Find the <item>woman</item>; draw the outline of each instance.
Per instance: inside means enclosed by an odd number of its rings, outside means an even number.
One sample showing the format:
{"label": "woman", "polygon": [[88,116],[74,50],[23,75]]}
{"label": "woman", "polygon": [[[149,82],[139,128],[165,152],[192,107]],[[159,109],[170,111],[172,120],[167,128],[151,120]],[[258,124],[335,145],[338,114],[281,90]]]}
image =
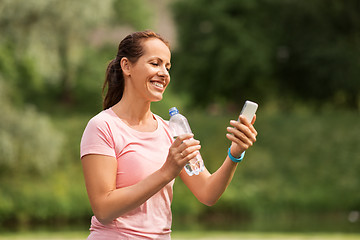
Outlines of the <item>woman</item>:
{"label": "woman", "polygon": [[179,176],[197,198],[201,202],[209,206],[215,204],[231,181],[237,165],[237,158],[256,141],[257,132],[252,125],[241,116],[239,121],[230,121],[231,127],[227,128],[227,138],[232,141],[229,153],[221,167],[211,175],[206,169],[197,176],[188,176],[183,168],[188,161],[196,156],[200,148],[200,141],[193,139],[193,134],[184,134],[173,140],[170,134],[168,123],[158,116],[152,113],[150,109],[151,102],[160,101],[166,88],[170,82],[169,70],[171,65],[170,60],[171,56],[169,43],[155,33],[150,31],[132,33],[124,38],[119,45],[117,56],[108,66],[103,91],[108,88],[104,100],[104,110],[90,120],[84,132],[81,143],[81,156],[86,186],[90,202],[94,215],[91,222],[90,234],[88,239],[170,239],[171,225],[171,214],[172,188],[175,178]]}

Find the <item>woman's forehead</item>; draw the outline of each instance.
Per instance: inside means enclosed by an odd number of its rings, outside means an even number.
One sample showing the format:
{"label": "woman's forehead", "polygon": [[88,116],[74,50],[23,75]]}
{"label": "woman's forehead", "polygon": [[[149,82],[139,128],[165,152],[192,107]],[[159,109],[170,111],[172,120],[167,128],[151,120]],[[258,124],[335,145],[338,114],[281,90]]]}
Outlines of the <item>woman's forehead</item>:
{"label": "woman's forehead", "polygon": [[171,53],[169,48],[164,42],[159,39],[155,38],[151,38],[146,40],[142,43],[143,45],[144,51],[144,55],[153,55],[160,56],[163,58],[167,58],[169,62],[171,55]]}

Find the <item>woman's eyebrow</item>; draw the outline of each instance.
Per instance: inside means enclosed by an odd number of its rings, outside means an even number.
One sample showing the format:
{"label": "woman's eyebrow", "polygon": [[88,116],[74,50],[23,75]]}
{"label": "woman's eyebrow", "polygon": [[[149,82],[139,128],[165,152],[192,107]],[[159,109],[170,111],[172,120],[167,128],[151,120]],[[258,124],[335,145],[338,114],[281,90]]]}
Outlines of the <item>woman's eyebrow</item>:
{"label": "woman's eyebrow", "polygon": [[[164,61],[162,58],[155,56],[150,59],[153,60],[155,59],[161,62],[162,64]],[[171,66],[171,63],[169,62],[166,63],[167,66]]]}

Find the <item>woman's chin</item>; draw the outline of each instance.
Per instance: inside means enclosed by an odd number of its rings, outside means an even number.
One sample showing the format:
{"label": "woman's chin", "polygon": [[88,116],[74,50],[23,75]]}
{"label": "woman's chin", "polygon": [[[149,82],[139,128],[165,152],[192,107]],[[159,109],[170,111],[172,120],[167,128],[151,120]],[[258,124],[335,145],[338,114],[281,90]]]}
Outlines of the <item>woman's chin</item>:
{"label": "woman's chin", "polygon": [[163,98],[163,93],[155,93],[157,94],[152,94],[151,98],[151,102],[157,102],[162,100]]}
{"label": "woman's chin", "polygon": [[163,99],[162,95],[161,97],[155,98],[154,98],[152,102],[158,102],[162,100]]}

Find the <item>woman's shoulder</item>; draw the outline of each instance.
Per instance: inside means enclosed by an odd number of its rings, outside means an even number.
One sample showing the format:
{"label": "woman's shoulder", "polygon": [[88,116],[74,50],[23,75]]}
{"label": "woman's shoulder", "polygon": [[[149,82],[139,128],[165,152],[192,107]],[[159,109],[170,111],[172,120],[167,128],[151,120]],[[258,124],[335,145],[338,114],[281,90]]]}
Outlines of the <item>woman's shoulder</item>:
{"label": "woman's shoulder", "polygon": [[107,109],[100,112],[94,116],[89,120],[88,125],[104,126],[110,124],[114,121],[115,116],[112,114],[112,110],[111,109]]}

